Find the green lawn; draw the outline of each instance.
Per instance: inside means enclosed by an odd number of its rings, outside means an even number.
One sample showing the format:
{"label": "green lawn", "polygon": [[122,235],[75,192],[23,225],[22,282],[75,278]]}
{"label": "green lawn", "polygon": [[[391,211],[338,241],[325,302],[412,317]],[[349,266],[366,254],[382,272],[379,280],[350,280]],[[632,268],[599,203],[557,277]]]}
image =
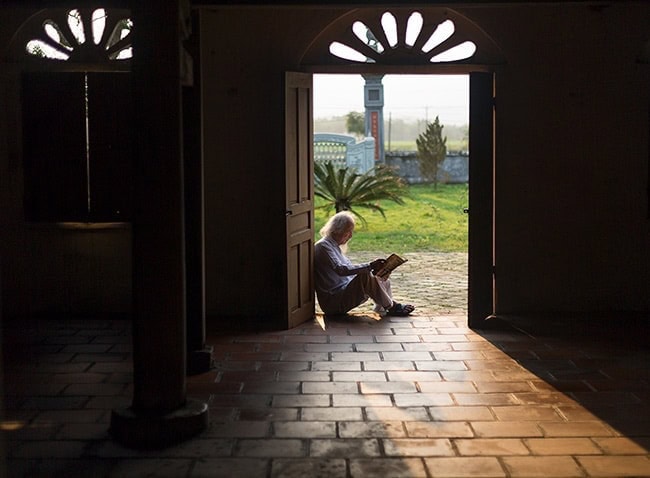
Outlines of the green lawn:
{"label": "green lawn", "polygon": [[[414,252],[418,251],[467,252],[467,214],[463,214],[463,208],[468,207],[468,184],[447,185],[443,184],[436,189],[431,185],[413,185],[409,187],[410,197],[406,199],[406,205],[399,205],[389,201],[381,202],[386,214],[386,220],[378,213],[363,209],[359,210],[368,223],[366,227],[358,220],[354,236],[349,245],[349,251]],[[329,215],[322,209],[317,209],[315,217],[316,238],[320,237],[319,231]],[[322,203],[316,198],[316,206]]]}

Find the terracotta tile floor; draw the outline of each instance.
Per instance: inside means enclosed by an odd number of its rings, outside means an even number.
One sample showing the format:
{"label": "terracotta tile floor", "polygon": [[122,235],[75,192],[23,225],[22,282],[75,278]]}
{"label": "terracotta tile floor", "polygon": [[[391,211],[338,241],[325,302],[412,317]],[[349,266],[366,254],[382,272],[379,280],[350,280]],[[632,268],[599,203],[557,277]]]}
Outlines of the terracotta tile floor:
{"label": "terracotta tile floor", "polygon": [[383,477],[599,477],[650,476],[650,351],[645,347],[580,336],[565,338],[525,333],[514,329],[480,332],[467,329],[465,314],[419,314],[410,318],[382,318],[366,312],[345,318],[315,320],[290,331],[214,336],[208,340],[215,347],[213,371],[188,378],[188,395],[210,404],[210,428],[196,438],[165,450],[135,451],[116,445],[107,435],[111,409],[129,406],[131,397],[130,323],[121,321],[31,321],[5,325],[5,415],[2,426],[6,440],[7,476],[118,477]]}

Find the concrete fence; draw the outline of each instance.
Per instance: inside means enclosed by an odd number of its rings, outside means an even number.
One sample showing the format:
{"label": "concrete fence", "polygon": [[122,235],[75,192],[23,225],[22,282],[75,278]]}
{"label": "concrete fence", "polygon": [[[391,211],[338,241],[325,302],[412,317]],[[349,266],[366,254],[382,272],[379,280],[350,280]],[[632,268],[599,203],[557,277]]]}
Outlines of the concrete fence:
{"label": "concrete fence", "polygon": [[[385,153],[385,164],[394,169],[397,174],[410,184],[415,184],[427,181],[421,176],[419,162],[416,151],[389,151]],[[439,183],[467,183],[469,180],[469,157],[467,154],[455,153],[449,153],[439,167],[438,176]]]}
{"label": "concrete fence", "polygon": [[365,173],[374,167],[375,163],[374,157],[375,139],[371,137],[364,138],[361,142],[356,142],[354,137],[346,135],[330,133],[314,133],[314,162],[332,162],[335,167],[349,167],[354,168],[360,173]]}
{"label": "concrete fence", "polygon": [[[360,173],[364,173],[372,169],[375,165],[374,155],[375,141],[372,137],[365,138],[358,143],[353,136],[330,133],[315,133],[314,138],[314,161],[319,162],[332,162],[336,168],[349,167],[354,168]],[[394,169],[397,174],[410,184],[426,182],[420,172],[419,160],[415,151],[387,151],[385,155],[384,164]],[[467,183],[469,179],[469,155],[460,153],[449,153],[438,169],[438,179],[439,183]]]}

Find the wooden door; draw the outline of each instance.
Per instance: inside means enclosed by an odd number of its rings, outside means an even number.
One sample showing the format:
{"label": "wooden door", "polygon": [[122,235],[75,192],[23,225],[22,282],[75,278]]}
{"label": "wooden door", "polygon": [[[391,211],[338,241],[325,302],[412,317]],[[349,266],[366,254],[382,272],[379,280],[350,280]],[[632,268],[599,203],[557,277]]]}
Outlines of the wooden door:
{"label": "wooden door", "polygon": [[129,73],[89,72],[87,76],[88,114],[88,139],[90,147],[89,185],[91,218],[96,221],[132,221],[132,193],[133,143],[134,132],[132,106],[132,79]]}
{"label": "wooden door", "polygon": [[469,230],[468,234],[469,250],[468,324],[472,328],[480,328],[494,312],[494,255],[493,251],[494,233],[494,139],[494,85],[493,74],[481,72],[470,74],[469,184]]}
{"label": "wooden door", "polygon": [[314,237],[313,174],[312,93],[312,74],[287,72],[285,79],[285,134],[286,152],[285,156],[286,198],[285,210],[286,222],[286,263],[288,328],[294,327],[314,317],[315,309],[315,300],[313,280],[313,241]]}
{"label": "wooden door", "polygon": [[25,212],[28,220],[37,222],[88,221],[88,205],[85,108],[84,89],[84,74],[69,72],[27,72],[22,77],[23,152],[25,173]]}

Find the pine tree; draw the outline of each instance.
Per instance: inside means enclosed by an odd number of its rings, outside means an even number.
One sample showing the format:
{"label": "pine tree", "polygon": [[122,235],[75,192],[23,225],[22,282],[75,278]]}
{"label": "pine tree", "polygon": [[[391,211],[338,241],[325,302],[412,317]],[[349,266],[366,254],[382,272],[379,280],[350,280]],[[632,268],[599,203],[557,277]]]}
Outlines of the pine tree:
{"label": "pine tree", "polygon": [[442,131],[444,127],[440,123],[437,115],[433,123],[428,123],[425,132],[421,133],[416,140],[421,175],[427,180],[433,182],[435,188],[438,182],[438,172],[439,166],[445,159],[447,150],[446,145],[447,138],[442,136]]}

